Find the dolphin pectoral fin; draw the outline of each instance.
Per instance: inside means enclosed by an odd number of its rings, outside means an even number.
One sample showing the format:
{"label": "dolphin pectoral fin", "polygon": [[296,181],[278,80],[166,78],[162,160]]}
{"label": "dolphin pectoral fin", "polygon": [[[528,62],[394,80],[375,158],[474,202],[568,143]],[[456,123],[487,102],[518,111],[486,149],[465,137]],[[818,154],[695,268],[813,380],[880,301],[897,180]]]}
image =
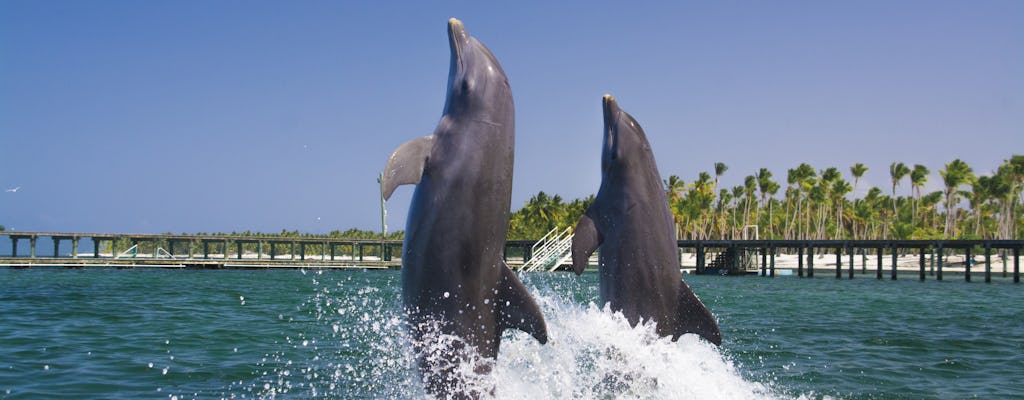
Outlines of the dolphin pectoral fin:
{"label": "dolphin pectoral fin", "polygon": [[498,318],[500,326],[500,332],[507,328],[515,328],[528,333],[542,344],[546,343],[548,338],[544,319],[539,307],[515,274],[506,264],[502,263],[501,269],[500,288],[496,301],[497,310],[499,314]]}
{"label": "dolphin pectoral fin", "polygon": [[589,259],[592,254],[600,245],[603,240],[593,221],[588,216],[584,214],[580,219],[575,229],[571,247],[573,266],[575,272],[578,276],[583,272],[589,263]]}
{"label": "dolphin pectoral fin", "polygon": [[694,333],[714,344],[720,346],[722,342],[721,333],[715,318],[685,282],[680,281],[678,316],[676,330],[673,336],[673,340],[686,333]]}
{"label": "dolphin pectoral fin", "polygon": [[385,199],[389,199],[393,192],[398,186],[406,184],[416,184],[420,182],[426,161],[430,153],[433,143],[433,136],[429,136],[411,140],[399,146],[389,158],[383,173],[382,192]]}

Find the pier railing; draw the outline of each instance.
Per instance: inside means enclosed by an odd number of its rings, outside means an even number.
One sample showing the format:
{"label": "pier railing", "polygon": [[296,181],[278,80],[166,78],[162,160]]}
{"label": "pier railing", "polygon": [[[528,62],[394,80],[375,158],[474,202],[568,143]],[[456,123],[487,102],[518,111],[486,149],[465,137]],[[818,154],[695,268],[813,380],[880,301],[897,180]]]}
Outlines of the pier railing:
{"label": "pier railing", "polygon": [[[328,265],[357,265],[371,267],[395,267],[401,264],[393,255],[401,250],[402,242],[394,240],[366,240],[320,237],[144,234],[44,232],[17,232],[7,231],[0,234],[9,238],[10,248],[0,254],[0,264],[5,263],[9,265],[48,264],[70,266],[97,264],[122,265],[157,265],[197,267],[250,266],[261,265],[310,265],[317,263]],[[52,243],[52,253],[36,245]],[[19,244],[28,244],[28,251],[19,251]],[[128,243],[122,250],[133,250],[129,252],[119,252],[119,244]],[[144,244],[148,251],[139,251]]]}
{"label": "pier railing", "polygon": [[[814,256],[835,255],[835,260],[831,267],[817,269],[831,270],[837,279],[842,279],[844,270],[843,255],[847,256],[846,275],[849,279],[855,278],[855,255],[861,256],[861,275],[866,274],[869,255],[873,258],[875,278],[883,279],[888,254],[888,272],[890,279],[895,280],[900,272],[917,272],[919,280],[925,280],[927,275],[932,275],[937,280],[943,280],[944,269],[962,273],[966,281],[970,282],[975,272],[974,255],[983,256],[982,272],[985,282],[992,282],[992,257],[996,251],[1002,253],[1003,276],[1008,277],[1008,263],[1012,258],[1014,283],[1020,283],[1019,256],[1024,240],[681,240],[677,242],[678,248],[695,250],[695,273],[708,273],[708,254],[731,254],[722,274],[750,271],[750,265],[741,265],[742,253],[755,265],[755,274],[759,266],[761,276],[776,276],[776,255],[782,252],[797,255],[796,271],[799,277],[815,277]],[[916,253],[918,262],[915,269],[900,266],[900,259]],[[947,261],[952,253],[962,254],[960,264],[953,266]],[[755,262],[760,254],[760,263]]]}
{"label": "pier railing", "polygon": [[[0,248],[0,265],[52,265],[79,266],[100,264],[111,265],[151,265],[211,268],[258,266],[351,266],[389,268],[400,267],[401,240],[366,240],[320,237],[88,233],[7,231],[0,234],[10,240],[10,249]],[[993,255],[1001,256],[1003,278],[1009,276],[1008,264],[1012,261],[1014,282],[1020,282],[1019,256],[1024,240],[680,240],[676,242],[681,252],[690,254],[695,273],[715,273],[712,267],[731,273],[755,272],[762,276],[774,277],[777,269],[792,271],[799,277],[814,277],[815,271],[833,273],[838,278],[857,276],[855,257],[861,257],[860,276],[869,275],[868,259],[876,279],[897,279],[898,274],[916,273],[921,281],[930,276],[942,281],[945,274],[962,274],[970,282],[973,275],[981,274],[986,282],[992,282]],[[520,265],[534,257],[533,251],[537,241],[520,240],[506,242],[504,256],[509,264]],[[775,256],[785,254],[791,259],[795,252],[797,265],[777,265]],[[815,268],[815,257],[835,256],[834,262],[823,261]],[[38,249],[36,245],[48,240],[52,245],[52,252]],[[126,243],[134,250],[123,254],[118,252],[119,243]],[[70,244],[70,251],[62,250],[61,243]],[[79,250],[82,244],[89,244],[92,249]],[[983,258],[979,265],[975,265],[975,257]],[[28,245],[28,252],[21,246],[25,241]],[[906,261],[908,257],[916,259],[916,263]]]}

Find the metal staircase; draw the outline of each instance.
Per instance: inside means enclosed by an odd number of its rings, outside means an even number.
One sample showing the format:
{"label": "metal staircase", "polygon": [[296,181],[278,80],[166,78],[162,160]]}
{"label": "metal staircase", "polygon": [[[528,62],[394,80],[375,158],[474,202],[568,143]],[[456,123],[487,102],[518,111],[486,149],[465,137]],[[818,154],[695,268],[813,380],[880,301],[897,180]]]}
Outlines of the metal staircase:
{"label": "metal staircase", "polygon": [[560,230],[556,227],[550,231],[531,248],[532,257],[523,264],[520,270],[529,272],[541,269],[553,271],[566,262],[571,258],[571,247],[573,236],[572,228],[570,227]]}

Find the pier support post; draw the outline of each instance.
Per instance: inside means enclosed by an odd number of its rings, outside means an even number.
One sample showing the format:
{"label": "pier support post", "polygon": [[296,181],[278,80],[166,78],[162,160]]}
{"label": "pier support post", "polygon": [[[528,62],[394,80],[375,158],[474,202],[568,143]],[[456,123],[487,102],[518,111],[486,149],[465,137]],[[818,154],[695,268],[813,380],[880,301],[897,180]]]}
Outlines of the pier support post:
{"label": "pier support post", "polygon": [[11,257],[13,258],[17,257],[17,250],[18,238],[14,236],[11,236],[10,239],[12,243],[12,250]]}
{"label": "pier support post", "polygon": [[814,274],[814,266],[813,264],[815,251],[813,246],[808,246],[808,256],[807,261],[808,265],[807,278],[813,278]]}
{"label": "pier support post", "polygon": [[860,252],[860,253],[862,257],[862,274],[867,274],[866,265],[867,264],[866,257],[866,249],[862,248],[861,247]]}
{"label": "pier support post", "polygon": [[775,256],[776,250],[774,245],[773,245],[769,247],[770,256],[770,263],[769,276],[771,277],[775,277]]}
{"label": "pier support post", "polygon": [[59,247],[60,239],[55,237],[51,237],[54,246],[53,257],[58,259],[59,255]]}
{"label": "pier support post", "polygon": [[991,283],[991,246],[990,242],[986,241],[984,245],[985,251],[985,283]]}
{"label": "pier support post", "polygon": [[842,275],[842,248],[837,246],[836,251],[836,269],[835,271],[836,279],[841,279]]}
{"label": "pier support post", "polygon": [[936,249],[934,247],[930,247],[930,258],[929,275],[935,276],[936,253]]}
{"label": "pier support post", "polygon": [[78,239],[79,238],[76,237],[72,238],[72,258],[78,259]]}
{"label": "pier support post", "polygon": [[854,259],[854,249],[847,244],[846,247],[848,256],[849,268],[848,275],[848,279],[853,279],[854,277],[855,260]]}
{"label": "pier support post", "polygon": [[761,276],[763,277],[767,276],[767,247],[762,247],[761,250]]}
{"label": "pier support post", "polygon": [[971,247],[967,247],[965,253],[965,262],[964,260],[965,268],[965,282],[971,282],[971,264],[973,261],[973,257],[971,253]]}
{"label": "pier support post", "polygon": [[798,277],[802,278],[803,276],[804,278],[804,270],[803,266],[804,262],[803,252],[804,248],[802,247],[797,247],[798,253]]}
{"label": "pier support post", "polygon": [[100,239],[99,239],[95,237],[92,238],[94,250],[93,258],[99,258],[100,244]]}
{"label": "pier support post", "polygon": [[942,242],[939,242],[936,249],[937,257],[937,271],[936,280],[941,281],[943,278],[942,274],[943,262],[943,251]]}
{"label": "pier support post", "polygon": [[876,247],[876,261],[877,267],[876,278],[879,280],[883,279],[883,247]]}
{"label": "pier support post", "polygon": [[203,254],[203,259],[209,259],[209,242],[204,240],[203,242],[202,240]]}
{"label": "pier support post", "polygon": [[921,281],[925,281],[926,271],[926,261],[925,252],[926,248],[922,246],[919,250],[919,280]]}
{"label": "pier support post", "polygon": [[[739,270],[740,249],[733,243],[730,248],[732,255],[729,265],[730,272]],[[746,268],[746,266],[743,267]]]}
{"label": "pier support post", "polygon": [[270,258],[271,260],[275,260],[276,256],[276,242],[271,241],[270,243],[269,241],[270,247]]}
{"label": "pier support post", "polygon": [[363,246],[361,245],[357,245],[358,251],[358,255],[359,261],[364,261],[364,255]]}
{"label": "pier support post", "polygon": [[894,244],[890,244],[890,247],[892,255],[891,279],[896,281],[898,272],[898,253],[897,248]]}
{"label": "pier support post", "polygon": [[300,248],[300,259],[304,261],[305,259],[306,247],[306,243],[301,243],[299,244]]}
{"label": "pier support post", "polygon": [[696,268],[698,273],[702,273],[706,268],[704,247],[702,243],[698,241],[696,245],[696,258],[697,256],[696,264],[697,262]]}
{"label": "pier support post", "polygon": [[1000,259],[1002,262],[1002,267],[1003,265],[1002,271],[1002,277],[1007,279],[1008,275],[1008,269],[1007,250],[1006,248],[1002,248],[1000,252]]}
{"label": "pier support post", "polygon": [[334,261],[335,259],[335,247],[336,247],[334,243],[332,243],[328,246],[330,246],[330,257],[331,261]]}
{"label": "pier support post", "polygon": [[29,238],[30,246],[30,258],[35,258],[36,256],[36,237],[31,237]]}
{"label": "pier support post", "polygon": [[1020,283],[1019,257],[1019,252],[1020,248],[1016,246],[1013,250],[1014,267],[1013,278],[1014,283]]}

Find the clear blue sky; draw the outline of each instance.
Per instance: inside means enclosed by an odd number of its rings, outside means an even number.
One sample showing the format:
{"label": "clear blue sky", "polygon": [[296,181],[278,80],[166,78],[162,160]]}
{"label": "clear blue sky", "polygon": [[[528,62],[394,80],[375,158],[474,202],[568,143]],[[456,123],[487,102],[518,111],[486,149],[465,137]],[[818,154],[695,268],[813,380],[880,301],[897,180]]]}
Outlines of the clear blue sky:
{"label": "clear blue sky", "polygon": [[[443,108],[448,70],[447,18],[456,17],[496,54],[510,79],[517,108],[517,136],[513,207],[518,207],[540,189],[572,199],[595,193],[600,182],[601,96],[610,92],[646,129],[663,176],[675,174],[689,182],[719,161],[730,166],[722,185],[734,186],[761,167],[768,167],[784,187],[786,170],[806,161],[820,170],[835,165],[847,175],[851,164],[863,161],[870,169],[859,191],[873,185],[889,190],[888,165],[895,160],[930,167],[931,190],[942,184],[937,170],[959,157],[984,175],[1012,154],[1024,151],[1024,1],[925,1],[575,2],[495,2],[63,1],[4,1],[0,2],[0,187],[18,192],[0,192],[0,224],[19,230],[156,233],[177,232],[379,229],[378,174],[392,150],[411,138],[431,134]],[[389,203],[389,230],[402,229],[413,187],[402,187]]]}

